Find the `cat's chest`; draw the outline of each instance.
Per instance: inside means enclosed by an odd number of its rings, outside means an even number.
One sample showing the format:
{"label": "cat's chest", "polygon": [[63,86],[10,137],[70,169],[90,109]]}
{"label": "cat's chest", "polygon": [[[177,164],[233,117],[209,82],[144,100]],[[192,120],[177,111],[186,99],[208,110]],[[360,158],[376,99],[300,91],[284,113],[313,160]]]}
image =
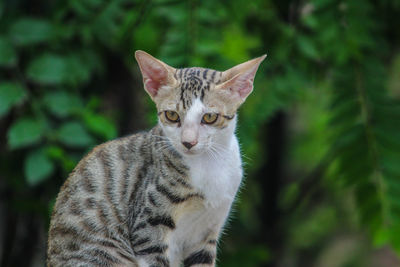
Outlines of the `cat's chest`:
{"label": "cat's chest", "polygon": [[201,244],[208,241],[207,239],[216,240],[224,223],[225,222],[241,181],[242,175],[242,170],[238,144],[235,138],[232,146],[217,157],[209,157],[197,158],[187,162],[190,169],[190,179],[193,187],[205,197],[203,203],[195,202],[186,205],[183,212],[177,221],[177,226],[170,236],[170,258],[173,264],[170,266],[177,266],[185,250],[195,249],[197,244]]}
{"label": "cat's chest", "polygon": [[190,170],[189,170],[191,183],[195,189],[204,195],[206,204],[218,208],[223,203],[233,201],[241,181],[243,173],[241,163],[238,143],[236,138],[234,138],[229,148],[214,154],[206,154],[200,157],[186,160]]}

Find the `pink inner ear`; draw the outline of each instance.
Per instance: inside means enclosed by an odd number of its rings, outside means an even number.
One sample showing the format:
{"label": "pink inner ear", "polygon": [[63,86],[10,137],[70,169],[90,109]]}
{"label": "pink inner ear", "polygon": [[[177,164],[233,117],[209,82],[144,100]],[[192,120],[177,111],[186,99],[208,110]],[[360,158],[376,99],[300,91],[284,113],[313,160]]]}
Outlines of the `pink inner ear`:
{"label": "pink inner ear", "polygon": [[240,98],[245,98],[249,95],[252,90],[253,86],[253,81],[252,77],[246,77],[246,75],[238,75],[227,82],[227,84],[223,87],[228,88],[229,88],[229,92],[230,90],[232,94],[239,94]]}
{"label": "pink inner ear", "polygon": [[153,97],[157,95],[158,90],[160,86],[160,83],[156,81],[150,79],[146,79],[144,83],[145,87],[147,90]]}
{"label": "pink inner ear", "polygon": [[166,83],[168,77],[168,73],[166,69],[162,66],[159,66],[151,62],[143,62],[142,66],[142,72],[144,80],[144,83],[145,87],[151,96],[156,96],[160,87]]}
{"label": "pink inner ear", "polygon": [[238,94],[239,92],[240,97],[244,98],[248,96],[252,90],[252,82],[248,80],[244,80],[246,81],[243,81],[238,89]]}

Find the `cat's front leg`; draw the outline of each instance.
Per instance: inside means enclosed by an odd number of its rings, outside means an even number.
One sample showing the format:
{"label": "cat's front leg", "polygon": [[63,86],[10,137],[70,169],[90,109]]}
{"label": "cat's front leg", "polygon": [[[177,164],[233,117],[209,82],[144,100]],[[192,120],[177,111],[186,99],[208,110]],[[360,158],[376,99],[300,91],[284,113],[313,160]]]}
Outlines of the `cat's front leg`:
{"label": "cat's front leg", "polygon": [[163,254],[160,254],[156,255],[150,255],[142,258],[138,260],[138,263],[139,267],[169,267],[171,266],[170,261],[167,256],[168,255]]}
{"label": "cat's front leg", "polygon": [[195,249],[192,249],[191,252],[186,255],[183,262],[183,266],[186,267],[194,266],[197,267],[206,267],[215,266],[216,252],[216,247],[217,243],[216,238],[207,238],[207,240],[202,244]]}

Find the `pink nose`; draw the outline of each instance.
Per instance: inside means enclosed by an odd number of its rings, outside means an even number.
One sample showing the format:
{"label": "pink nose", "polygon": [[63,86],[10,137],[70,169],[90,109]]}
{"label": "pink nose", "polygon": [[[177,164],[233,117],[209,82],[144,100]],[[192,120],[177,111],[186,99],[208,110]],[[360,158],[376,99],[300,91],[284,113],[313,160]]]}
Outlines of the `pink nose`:
{"label": "pink nose", "polygon": [[191,142],[182,142],[183,145],[188,149],[190,149],[197,144],[197,141],[193,141]]}

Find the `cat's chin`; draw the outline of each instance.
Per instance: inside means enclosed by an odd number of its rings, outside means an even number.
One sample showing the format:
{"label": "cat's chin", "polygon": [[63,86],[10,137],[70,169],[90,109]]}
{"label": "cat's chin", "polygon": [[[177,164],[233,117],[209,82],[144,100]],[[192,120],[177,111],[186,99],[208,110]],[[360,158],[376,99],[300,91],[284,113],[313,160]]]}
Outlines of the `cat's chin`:
{"label": "cat's chin", "polygon": [[185,156],[192,157],[201,155],[204,152],[200,150],[181,150],[181,154],[183,154]]}

